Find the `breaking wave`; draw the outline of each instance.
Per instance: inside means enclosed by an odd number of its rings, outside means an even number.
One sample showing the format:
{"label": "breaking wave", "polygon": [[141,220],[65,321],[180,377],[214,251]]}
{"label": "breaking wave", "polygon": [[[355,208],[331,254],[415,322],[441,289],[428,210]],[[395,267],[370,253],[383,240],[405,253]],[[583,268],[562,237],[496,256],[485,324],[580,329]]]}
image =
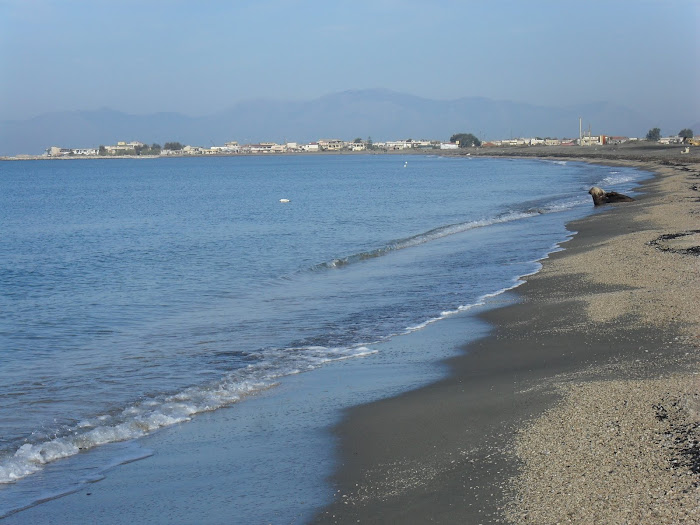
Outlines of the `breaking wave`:
{"label": "breaking wave", "polygon": [[360,345],[346,348],[309,347],[297,348],[270,349],[260,361],[230,373],[220,381],[204,386],[191,387],[175,394],[152,397],[141,401],[113,414],[105,414],[83,420],[50,439],[33,443],[25,443],[12,454],[0,458],[0,484],[11,483],[41,470],[44,465],[60,459],[75,455],[101,445],[138,438],[161,428],[188,421],[196,414],[215,410],[235,403],[246,397],[275,386],[280,378],[317,368],[328,362],[369,355],[377,352]]}
{"label": "breaking wave", "polygon": [[393,241],[381,247],[372,250],[356,253],[345,257],[337,258],[312,266],[310,271],[320,271],[341,268],[356,263],[384,256],[397,251],[413,247],[453,235],[465,232],[473,229],[530,218],[537,215],[570,209],[578,201],[573,201],[569,203],[553,203],[540,207],[532,208],[522,211],[513,211],[505,213],[496,217],[479,220],[453,224],[439,227],[420,234]]}

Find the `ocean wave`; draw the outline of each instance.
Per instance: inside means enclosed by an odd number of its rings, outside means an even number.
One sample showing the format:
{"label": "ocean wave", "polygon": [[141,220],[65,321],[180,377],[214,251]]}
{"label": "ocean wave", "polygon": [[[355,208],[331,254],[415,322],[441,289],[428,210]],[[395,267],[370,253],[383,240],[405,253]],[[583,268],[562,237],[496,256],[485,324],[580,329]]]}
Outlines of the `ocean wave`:
{"label": "ocean wave", "polygon": [[609,175],[603,178],[600,182],[600,186],[608,186],[608,187],[626,183],[635,182],[639,180],[639,175],[637,172],[633,172],[617,171],[614,170],[609,172]]}
{"label": "ocean wave", "polygon": [[172,395],[153,397],[132,405],[115,414],[104,414],[81,421],[50,439],[33,443],[25,443],[13,452],[0,458],[0,484],[11,483],[40,471],[44,466],[57,460],[69,457],[102,445],[139,438],[159,429],[191,420],[196,414],[212,411],[235,403],[246,397],[276,386],[280,378],[314,369],[330,362],[370,355],[377,352],[362,345],[335,348],[319,347],[308,347],[269,349],[262,360],[230,373],[220,381],[203,386],[194,386]]}
{"label": "ocean wave", "polygon": [[313,265],[309,270],[318,271],[341,268],[356,263],[384,256],[397,251],[417,246],[449,236],[461,233],[478,228],[525,219],[541,214],[549,213],[563,210],[578,204],[578,200],[570,204],[558,203],[551,203],[538,207],[532,207],[522,211],[511,211],[492,218],[488,218],[443,226],[407,238],[396,240],[373,250],[365,251]]}
{"label": "ocean wave", "polygon": [[539,263],[538,268],[532,272],[520,276],[514,279],[512,285],[504,287],[496,291],[484,294],[477,298],[475,302],[465,305],[461,305],[454,309],[441,312],[440,315],[426,320],[418,324],[407,327],[403,333],[398,335],[406,335],[423,329],[436,322],[486,304],[488,300],[499,296],[520,286],[525,283],[524,278],[528,276],[536,274],[541,266]]}
{"label": "ocean wave", "polygon": [[568,161],[547,159],[541,158],[543,159],[537,159],[538,161],[550,164],[561,165],[567,165]]}

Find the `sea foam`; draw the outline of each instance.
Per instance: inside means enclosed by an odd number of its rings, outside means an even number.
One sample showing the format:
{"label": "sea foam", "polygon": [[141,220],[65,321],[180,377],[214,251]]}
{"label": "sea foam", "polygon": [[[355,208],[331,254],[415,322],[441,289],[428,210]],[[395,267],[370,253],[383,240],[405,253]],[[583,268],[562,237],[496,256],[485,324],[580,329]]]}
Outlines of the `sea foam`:
{"label": "sea foam", "polygon": [[87,451],[97,446],[139,438],[159,429],[188,421],[197,414],[215,410],[235,403],[246,397],[275,386],[282,377],[311,370],[330,362],[371,355],[377,352],[363,345],[344,348],[300,347],[270,349],[264,360],[229,374],[220,381],[205,386],[192,387],[168,396],[150,398],[128,407],[117,414],[105,414],[82,420],[65,431],[63,435],[35,443],[25,443],[13,453],[0,458],[0,484],[11,483],[39,471],[46,464]]}

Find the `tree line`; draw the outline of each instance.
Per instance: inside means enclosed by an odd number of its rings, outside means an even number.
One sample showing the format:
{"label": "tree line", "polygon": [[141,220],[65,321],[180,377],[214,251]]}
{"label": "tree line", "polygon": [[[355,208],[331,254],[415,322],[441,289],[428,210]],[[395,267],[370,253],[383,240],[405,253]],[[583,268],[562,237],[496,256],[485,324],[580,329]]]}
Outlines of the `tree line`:
{"label": "tree line", "polygon": [[[646,136],[646,140],[651,141],[658,141],[661,137],[661,132],[660,128],[656,127],[651,129],[650,129]],[[692,129],[684,128],[677,135],[684,140],[693,138],[694,136]]]}
{"label": "tree line", "polygon": [[454,143],[458,143],[460,148],[473,147],[481,147],[481,142],[476,136],[471,133],[458,133],[454,134],[450,137],[450,142]]}

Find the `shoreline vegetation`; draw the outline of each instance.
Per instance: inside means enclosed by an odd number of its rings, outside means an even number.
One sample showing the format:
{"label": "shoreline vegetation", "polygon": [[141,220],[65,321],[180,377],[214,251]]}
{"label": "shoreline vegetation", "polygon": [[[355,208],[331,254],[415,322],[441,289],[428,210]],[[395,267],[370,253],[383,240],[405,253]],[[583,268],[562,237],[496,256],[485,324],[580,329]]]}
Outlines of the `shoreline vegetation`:
{"label": "shoreline vegetation", "polygon": [[315,523],[670,523],[697,523],[700,519],[700,329],[700,163],[697,154],[682,154],[664,149],[576,148],[566,151],[500,150],[501,156],[551,158],[630,166],[656,173],[642,184],[637,201],[603,206],[602,210],[567,226],[577,234],[543,262],[542,268],[513,293],[518,300],[480,315],[493,326],[490,335],[465,347],[463,355],[449,360],[451,375],[438,383],[392,398],[352,408],[337,427],[341,462],[334,479],[338,489],[334,502],[316,516]]}

